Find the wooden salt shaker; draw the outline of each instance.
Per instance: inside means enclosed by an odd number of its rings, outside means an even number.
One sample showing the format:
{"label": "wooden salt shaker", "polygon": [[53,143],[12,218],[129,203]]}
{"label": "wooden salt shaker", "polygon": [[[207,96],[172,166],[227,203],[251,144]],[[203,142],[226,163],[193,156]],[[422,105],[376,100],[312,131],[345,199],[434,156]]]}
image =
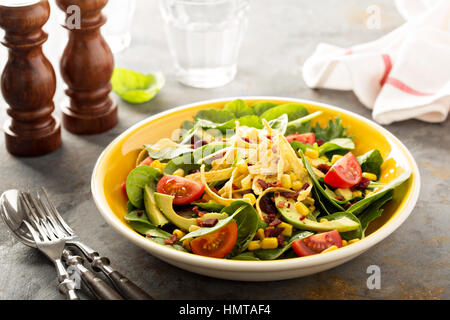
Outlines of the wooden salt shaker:
{"label": "wooden salt shaker", "polygon": [[73,6],[79,7],[80,17],[80,28],[73,28],[66,23],[65,27],[69,30],[69,40],[60,62],[61,74],[68,87],[66,93],[70,98],[70,105],[62,107],[63,115],[63,126],[69,131],[76,134],[95,134],[104,132],[115,126],[118,122],[117,103],[110,98],[109,94],[112,88],[110,81],[114,66],[113,56],[109,47],[100,32],[100,28],[106,21],[105,17],[100,13],[109,0],[56,0],[58,6],[70,17],[74,12],[67,9]]}
{"label": "wooden salt shaker", "polygon": [[45,154],[53,151],[61,145],[60,124],[52,115],[54,108],[53,98],[56,87],[56,79],[54,69],[42,52],[42,45],[47,39],[47,34],[41,30],[49,18],[50,8],[47,0],[40,1],[18,1],[12,6],[0,5],[0,27],[5,30],[5,36],[2,44],[7,47],[9,51],[8,60],[2,74],[1,85],[3,96],[9,107],[6,111],[10,118],[6,122],[4,128],[7,149],[11,154],[19,156],[36,156]]}

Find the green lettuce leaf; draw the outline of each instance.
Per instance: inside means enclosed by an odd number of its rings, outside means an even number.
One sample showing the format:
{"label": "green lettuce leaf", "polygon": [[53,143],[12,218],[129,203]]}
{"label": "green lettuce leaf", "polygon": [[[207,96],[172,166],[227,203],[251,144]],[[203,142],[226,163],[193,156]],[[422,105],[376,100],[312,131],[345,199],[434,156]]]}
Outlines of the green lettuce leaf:
{"label": "green lettuce leaf", "polygon": [[328,127],[324,127],[322,128],[318,122],[312,131],[314,132],[316,137],[316,141],[318,140],[329,141],[333,139],[342,138],[352,138],[348,136],[347,137],[346,133],[348,129],[342,125],[342,122],[339,116],[334,119],[335,120],[331,119],[329,120]]}
{"label": "green lettuce leaf", "polygon": [[378,177],[380,176],[381,170],[381,164],[382,166],[384,160],[383,159],[379,150],[375,149],[374,149],[362,155],[357,157],[358,162],[360,163],[362,171],[365,172],[369,172],[374,174]]}
{"label": "green lettuce leaf", "polygon": [[261,102],[259,102],[252,105],[253,110],[256,115],[260,116],[266,111],[278,105],[274,103],[271,102],[263,101]]}
{"label": "green lettuce leaf", "polygon": [[117,68],[116,66],[111,78],[112,90],[124,100],[133,104],[138,104],[146,102],[150,100],[161,90],[165,83],[164,76],[160,73],[154,73],[144,74],[123,68]]}
{"label": "green lettuce leaf", "polygon": [[246,104],[243,100],[239,99],[233,101],[226,104],[223,110],[233,113],[236,118],[240,118],[245,116],[254,115],[255,115],[254,110]]}

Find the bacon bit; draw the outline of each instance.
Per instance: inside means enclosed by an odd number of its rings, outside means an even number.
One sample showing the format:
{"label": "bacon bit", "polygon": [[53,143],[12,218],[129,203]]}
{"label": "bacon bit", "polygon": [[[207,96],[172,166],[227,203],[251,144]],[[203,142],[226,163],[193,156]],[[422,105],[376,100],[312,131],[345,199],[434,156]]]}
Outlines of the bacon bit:
{"label": "bacon bit", "polygon": [[218,194],[218,190],[213,186],[209,186],[212,191],[217,194]]}
{"label": "bacon bit", "polygon": [[[276,214],[274,213],[269,213],[265,216],[267,217],[264,217],[265,222],[270,224],[276,217]],[[275,209],[276,211],[276,208]]]}
{"label": "bacon bit", "polygon": [[258,179],[257,182],[261,187],[261,188],[266,189],[269,187],[268,183],[267,183],[263,180],[262,179]]}
{"label": "bacon bit", "polygon": [[280,187],[283,185],[279,182],[272,182],[274,183],[269,182],[266,184],[270,187]]}
{"label": "bacon bit", "polygon": [[282,233],[284,229],[285,228],[280,227],[272,228],[274,227],[270,227],[266,229],[265,228],[264,233],[265,237],[276,237]]}
{"label": "bacon bit", "polygon": [[247,166],[253,166],[255,164],[251,163],[247,163]]}
{"label": "bacon bit", "polygon": [[282,192],[281,195],[282,196],[288,199],[293,199],[298,197],[299,193],[300,192]]}
{"label": "bacon bit", "polygon": [[263,212],[267,214],[273,214],[273,219],[269,220],[272,221],[275,217],[275,216],[278,211],[276,207],[269,197],[269,196],[266,195],[262,197],[260,201],[260,207]]}
{"label": "bacon bit", "polygon": [[199,210],[198,206],[196,206],[191,210],[195,213],[200,217],[204,216],[207,212]]}
{"label": "bacon bit", "polygon": [[353,191],[358,190],[362,190],[366,189],[369,185],[370,184],[370,180],[364,177],[362,177],[360,182],[359,183],[355,185],[350,188]]}
{"label": "bacon bit", "polygon": [[272,140],[273,138],[273,136],[268,136],[270,135],[266,136],[267,139]]}
{"label": "bacon bit", "polygon": [[301,220],[299,221],[302,221],[307,217],[302,215],[299,219]]}
{"label": "bacon bit", "polygon": [[325,142],[326,141],[320,139],[315,141],[317,144],[319,146],[323,145]]}
{"label": "bacon bit", "polygon": [[169,237],[171,238],[166,238],[164,241],[165,244],[169,245],[173,245],[178,239],[176,234],[174,234]]}
{"label": "bacon bit", "polygon": [[287,204],[287,208],[290,208],[291,205],[292,204],[288,202]]}
{"label": "bacon bit", "polygon": [[270,223],[270,226],[276,226],[282,223],[282,221],[280,219],[276,218]]}
{"label": "bacon bit", "polygon": [[308,190],[306,189],[310,186],[309,183],[306,183],[302,186],[301,191],[303,191]]}
{"label": "bacon bit", "polygon": [[325,175],[331,168],[331,166],[327,164],[319,164],[317,167],[317,169],[324,173]]}
{"label": "bacon bit", "polygon": [[338,196],[340,195],[336,196],[335,195],[335,199],[339,201],[343,201],[346,199],[342,196]]}
{"label": "bacon bit", "polygon": [[199,226],[202,227],[212,227],[214,226],[218,223],[218,219],[216,218],[211,218],[203,221],[198,221]]}
{"label": "bacon bit", "polygon": [[250,143],[250,142],[249,138],[245,137],[241,137],[242,140],[248,143]]}
{"label": "bacon bit", "polygon": [[216,160],[224,157],[226,153],[227,152],[222,152],[222,154],[220,154],[220,153],[210,158],[213,160]]}
{"label": "bacon bit", "polygon": [[278,201],[280,202],[276,203],[277,208],[284,208],[284,207],[286,203],[285,201]]}
{"label": "bacon bit", "polygon": [[285,239],[284,235],[280,234],[277,236],[278,245],[281,246],[285,245],[284,244],[284,239]]}
{"label": "bacon bit", "polygon": [[142,211],[138,211],[137,214],[138,216],[142,216],[143,212]]}
{"label": "bacon bit", "polygon": [[352,204],[349,202],[344,205],[344,209],[347,210]]}

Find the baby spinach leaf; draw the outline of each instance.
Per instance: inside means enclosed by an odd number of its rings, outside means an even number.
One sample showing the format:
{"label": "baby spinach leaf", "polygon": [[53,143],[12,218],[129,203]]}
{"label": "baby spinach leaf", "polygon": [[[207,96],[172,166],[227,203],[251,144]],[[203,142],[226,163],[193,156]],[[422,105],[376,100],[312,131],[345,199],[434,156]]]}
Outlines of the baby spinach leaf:
{"label": "baby spinach leaf", "polygon": [[129,223],[132,228],[139,233],[145,235],[149,235],[153,237],[168,238],[172,235],[164,230],[158,228],[149,221],[146,214],[144,214],[142,210],[135,210],[130,212],[124,217]]}
{"label": "baby spinach leaf", "polygon": [[317,140],[329,141],[333,139],[340,138],[352,138],[348,136],[347,137],[346,133],[348,129],[342,125],[342,122],[339,116],[334,119],[335,120],[331,119],[329,120],[328,127],[324,127],[322,128],[318,122],[312,131],[316,134],[315,135]]}
{"label": "baby spinach leaf", "polygon": [[138,208],[143,208],[143,192],[145,185],[149,185],[152,189],[156,190],[156,184],[162,176],[159,171],[149,166],[139,166],[131,171],[128,176],[126,182],[126,190],[128,198],[132,205]]}
{"label": "baby spinach leaf", "polygon": [[231,112],[225,110],[211,109],[204,109],[206,110],[201,110],[193,117],[196,121],[200,119],[209,121],[210,122],[216,124],[222,124],[235,119],[235,115]]}
{"label": "baby spinach leaf", "polygon": [[354,214],[355,215],[360,215],[367,208],[372,204],[382,197],[391,190],[400,185],[408,179],[411,175],[411,171],[407,170],[397,178],[385,185],[382,189],[368,197],[365,198],[357,202],[351,206],[346,211]]}
{"label": "baby spinach leaf", "polygon": [[351,139],[347,138],[335,138],[325,143],[319,147],[319,151],[320,155],[326,154],[331,152],[342,151],[346,152],[355,148],[355,144],[354,143]]}
{"label": "baby spinach leaf", "polygon": [[221,204],[217,203],[213,201],[210,201],[206,202],[192,202],[191,204],[195,206],[197,206],[202,209],[211,212],[220,212],[225,206]]}
{"label": "baby spinach leaf", "polygon": [[274,260],[278,258],[291,247],[293,242],[299,239],[301,239],[305,238],[314,234],[314,233],[307,231],[300,231],[292,236],[287,243],[287,244],[280,248],[272,249],[262,249],[254,251],[255,256],[262,260]]}
{"label": "baby spinach leaf", "polygon": [[308,161],[306,161],[305,157],[302,150],[300,148],[299,152],[300,152],[303,163],[317,191],[317,193],[321,195],[322,203],[326,201],[332,206],[328,206],[325,208],[329,209],[333,209],[333,211],[344,211],[342,205],[344,205],[349,201],[339,201],[329,196],[322,185],[320,183],[311,166]]}
{"label": "baby spinach leaf", "polygon": [[153,151],[149,149],[149,145],[145,145],[144,147],[145,147],[150,157],[155,160],[169,160],[177,157],[181,155],[182,154],[189,153],[193,152],[193,150],[190,146],[170,147],[165,148],[159,151]]}
{"label": "baby spinach leaf", "polygon": [[[247,202],[238,200],[233,202],[229,206],[225,207],[222,211],[232,216],[234,212],[234,219],[237,223],[238,229],[238,235],[236,243],[234,247],[227,257],[235,256],[241,253],[246,250],[248,246],[254,237],[257,231],[259,218],[257,213],[251,204]],[[241,211],[237,214],[235,213],[239,210]]]}
{"label": "baby spinach leaf", "polygon": [[363,233],[365,232],[369,223],[380,216],[382,215],[383,209],[381,208],[384,204],[392,199],[394,191],[391,189],[383,196],[378,200],[371,205],[366,209],[359,215],[361,223]]}
{"label": "baby spinach leaf", "polygon": [[155,237],[151,236],[153,237],[147,238],[148,239],[155,242],[170,248],[180,251],[185,252],[189,252],[181,246],[179,242],[175,243],[176,244],[170,245],[165,243],[165,239],[159,237]]}
{"label": "baby spinach leaf", "polygon": [[259,116],[263,114],[266,111],[278,105],[276,104],[271,102],[265,101],[261,101],[263,102],[259,102],[252,105],[252,108],[255,114]]}
{"label": "baby spinach leaf", "polygon": [[226,104],[223,110],[228,111],[234,114],[235,117],[238,118],[250,115],[254,115],[255,114],[253,109],[246,104],[243,100],[239,99],[233,101]]}
{"label": "baby spinach leaf", "polygon": [[384,160],[383,159],[379,150],[375,149],[369,151],[363,155],[357,157],[357,159],[360,165],[363,172],[369,172],[374,174],[378,177],[379,177],[381,170],[381,164],[382,166]]}
{"label": "baby spinach leaf", "polygon": [[345,232],[340,232],[341,238],[347,240],[351,240],[357,238],[361,239],[363,236],[363,231],[360,220],[355,216],[351,213],[347,212],[336,212],[336,213],[326,216],[322,217],[325,219],[329,220],[329,221],[341,219],[341,218],[346,217],[358,223],[358,228],[354,230]]}
{"label": "baby spinach leaf", "polygon": [[278,118],[283,114],[287,114],[289,122],[305,116],[309,114],[309,113],[305,106],[297,103],[286,103],[288,104],[283,104],[272,108],[264,112],[264,113],[260,116],[268,121]]}
{"label": "baby spinach leaf", "polygon": [[231,260],[243,260],[258,261],[261,259],[257,258],[253,252],[248,251],[240,254],[231,258]]}
{"label": "baby spinach leaf", "polygon": [[144,74],[123,68],[119,68],[115,67],[112,75],[111,82],[113,91],[126,101],[130,103],[137,104],[146,102],[152,99],[162,88],[165,82],[164,76],[160,73],[151,74]]}
{"label": "baby spinach leaf", "polygon": [[311,132],[312,130],[312,124],[311,120],[321,115],[323,111],[317,111],[315,112],[289,122],[287,126],[287,130],[286,132],[287,134],[298,133],[304,133]]}

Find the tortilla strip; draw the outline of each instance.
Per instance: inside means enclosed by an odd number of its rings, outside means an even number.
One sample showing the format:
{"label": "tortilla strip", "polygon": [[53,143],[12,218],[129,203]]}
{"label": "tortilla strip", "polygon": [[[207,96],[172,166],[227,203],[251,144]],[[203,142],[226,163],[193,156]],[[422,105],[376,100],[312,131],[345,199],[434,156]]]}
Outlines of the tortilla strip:
{"label": "tortilla strip", "polygon": [[[280,156],[284,158],[286,164],[295,174],[300,181],[304,181],[307,175],[307,172],[303,165],[302,160],[298,158],[291,146],[284,136],[278,135],[278,139],[280,151]],[[284,170],[289,169],[285,167]]]}
{"label": "tortilla strip", "polygon": [[[204,173],[205,179],[207,183],[209,182],[220,181],[228,179],[232,176],[233,170],[234,168],[230,167],[225,169],[210,171]],[[199,172],[197,173],[190,174],[186,176],[185,177],[185,178],[199,182],[202,182],[201,173]]]}

